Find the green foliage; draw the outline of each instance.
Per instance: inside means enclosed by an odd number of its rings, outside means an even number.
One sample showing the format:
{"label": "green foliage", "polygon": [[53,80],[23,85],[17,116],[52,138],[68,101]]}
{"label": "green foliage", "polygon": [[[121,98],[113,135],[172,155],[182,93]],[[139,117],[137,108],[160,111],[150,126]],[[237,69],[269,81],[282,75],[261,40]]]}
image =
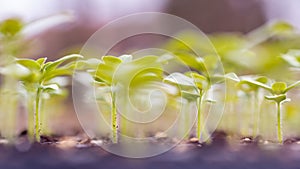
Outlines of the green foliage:
{"label": "green foliage", "polygon": [[0,33],[5,36],[14,36],[19,33],[22,29],[24,24],[22,22],[20,19],[9,19],[2,21],[0,24]]}
{"label": "green foliage", "polygon": [[[16,63],[15,66],[20,67],[28,73],[24,74],[15,74],[15,78],[20,79],[24,86],[28,94],[28,97],[35,97],[28,100],[36,100],[33,102],[29,102],[28,104],[34,104],[34,106],[28,105],[28,111],[34,111],[34,113],[28,112],[34,116],[29,118],[34,118],[35,128],[34,130],[29,127],[28,130],[31,137],[37,141],[40,141],[40,132],[41,128],[40,115],[40,107],[42,99],[42,95],[45,93],[52,95],[62,95],[66,93],[62,91],[62,87],[59,80],[55,80],[55,78],[63,76],[67,76],[72,75],[74,69],[76,65],[76,59],[82,58],[82,55],[72,54],[74,55],[69,55],[61,58],[57,60],[47,62],[47,58],[40,58],[36,60],[28,59],[16,59]],[[7,71],[7,75],[13,72]],[[31,119],[29,119],[29,123],[32,123],[33,123]],[[31,124],[29,124],[29,126],[34,126]]]}
{"label": "green foliage", "polygon": [[[127,92],[127,94],[121,97],[125,97],[130,94],[130,90],[135,90],[140,87],[146,88],[147,84],[161,81],[163,75],[163,71],[161,63],[158,60],[159,57],[155,56],[146,56],[137,59],[133,59],[131,55],[123,55],[119,57],[111,56],[103,56],[99,62],[95,71],[90,71],[91,75],[93,76],[97,86],[102,89],[105,88],[106,93],[110,93],[111,98],[111,107],[112,105],[111,114],[112,138],[113,144],[118,142],[117,132],[118,123],[117,119],[116,102],[116,96],[118,91],[122,90]],[[86,67],[95,67],[90,64]],[[118,99],[121,99],[120,96]]]}

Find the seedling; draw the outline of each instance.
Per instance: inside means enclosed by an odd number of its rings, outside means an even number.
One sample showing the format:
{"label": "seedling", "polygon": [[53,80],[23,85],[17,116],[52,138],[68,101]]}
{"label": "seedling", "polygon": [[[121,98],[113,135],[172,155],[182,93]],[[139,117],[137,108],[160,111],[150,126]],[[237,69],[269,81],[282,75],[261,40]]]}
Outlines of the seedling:
{"label": "seedling", "polygon": [[[0,90],[2,97],[0,102],[1,106],[1,111],[0,115],[2,119],[0,130],[1,130],[1,135],[7,138],[8,140],[13,141],[16,131],[16,123],[17,111],[18,99],[19,95],[17,91],[17,80],[12,76],[7,76],[8,69],[14,69],[14,66],[11,65],[14,59],[14,56],[18,54],[21,50],[20,46],[22,46],[20,43],[20,32],[23,27],[22,21],[16,18],[12,18],[2,21],[0,24],[0,67],[1,69],[0,74],[4,75],[1,81],[1,86]],[[16,73],[18,71],[15,69]]]}
{"label": "seedling", "polygon": [[[190,110],[186,108],[191,102],[197,102],[198,115],[199,116],[200,111],[199,109],[201,105],[202,99],[203,96],[201,96],[199,90],[196,85],[193,79],[190,77],[181,73],[176,72],[174,73],[173,73],[164,78],[164,82],[173,85],[177,88],[179,92],[177,92],[176,97],[180,97],[183,99],[185,99],[187,103],[183,103],[182,108],[184,110]],[[201,139],[200,138],[200,132],[201,126],[200,120],[203,120],[199,117],[198,116],[197,126],[197,138]],[[184,126],[184,130],[185,132],[188,131],[187,126]],[[190,113],[188,112],[181,112],[184,113]],[[186,134],[188,133],[183,133]],[[184,135],[187,136],[189,135]]]}
{"label": "seedling", "polygon": [[252,112],[254,117],[253,120],[253,130],[252,135],[254,139],[259,133],[260,109],[262,101],[260,94],[261,93],[260,89],[261,88],[256,85],[253,85],[253,82],[256,82],[261,83],[266,85],[268,83],[269,79],[263,76],[248,76],[246,77],[241,77],[236,81],[238,82],[237,84],[238,88],[248,95],[252,95],[253,99],[253,105]]}
{"label": "seedling", "polygon": [[155,56],[145,56],[141,58],[133,60],[131,55],[123,55],[119,57],[109,56],[103,56],[94,74],[94,78],[96,83],[101,87],[106,87],[111,97],[111,115],[112,137],[112,142],[117,144],[118,140],[118,125],[117,102],[117,92],[122,89],[126,91],[130,89],[134,89],[135,87],[145,85],[151,82],[157,81],[162,78],[162,69],[161,64],[157,61],[159,57]]}
{"label": "seedling", "polygon": [[[28,104],[28,132],[30,137],[36,141],[40,142],[40,135],[41,125],[40,116],[42,97],[43,93],[53,94],[57,94],[61,92],[61,86],[56,82],[51,81],[57,77],[63,76],[67,76],[72,75],[76,63],[75,60],[82,57],[81,55],[73,54],[74,55],[69,55],[61,58],[55,61],[46,62],[47,58],[40,58],[36,60],[26,59],[16,59],[17,65],[24,68],[28,73],[27,75],[19,78],[27,92],[29,98],[28,99],[29,103]],[[35,119],[33,123],[31,119]]]}
{"label": "seedling", "polygon": [[265,84],[258,81],[256,81],[248,80],[247,83],[257,87],[262,88],[268,91],[273,95],[264,97],[268,100],[274,101],[276,103],[277,113],[277,132],[278,142],[281,143],[283,142],[282,122],[282,118],[281,107],[282,103],[289,101],[290,101],[289,97],[288,99],[286,93],[290,90],[300,85],[300,81],[298,81],[288,86],[287,85],[285,82],[275,82],[270,86]]}
{"label": "seedling", "polygon": [[[180,92],[179,91],[178,96],[182,97],[183,99],[187,100],[188,104],[192,102],[196,102],[197,112],[197,123],[196,136],[200,143],[202,129],[203,130],[205,130],[203,126],[202,127],[203,117],[202,111],[203,107],[203,101],[213,102],[215,101],[209,100],[204,100],[205,95],[210,88],[211,87],[209,82],[207,78],[206,77],[195,72],[187,72],[184,74],[176,72],[171,74],[165,78],[164,79],[165,82],[172,84],[176,86]],[[202,131],[204,132],[202,133],[207,135],[206,131]]]}

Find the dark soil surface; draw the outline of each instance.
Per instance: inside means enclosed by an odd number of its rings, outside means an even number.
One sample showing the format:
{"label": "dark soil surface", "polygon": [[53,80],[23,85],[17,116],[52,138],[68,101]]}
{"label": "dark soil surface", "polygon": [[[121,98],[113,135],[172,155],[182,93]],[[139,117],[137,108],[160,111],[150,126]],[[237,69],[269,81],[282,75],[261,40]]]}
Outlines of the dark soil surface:
{"label": "dark soil surface", "polygon": [[208,169],[300,169],[300,144],[295,139],[284,145],[280,146],[270,143],[258,144],[250,139],[244,139],[232,145],[222,139],[214,140],[212,144],[208,145],[201,145],[193,143],[183,143],[171,150],[158,156],[142,159],[131,159],[117,156],[104,151],[100,146],[91,145],[90,140],[80,141],[80,146],[75,146],[73,139],[67,139],[58,143],[52,144],[53,140],[44,138],[44,144],[34,144],[29,147],[25,142],[19,142],[16,146],[0,144],[0,169],[16,169],[20,168],[29,169],[107,169],[131,169],[135,168],[140,169],[201,169],[199,168]]}

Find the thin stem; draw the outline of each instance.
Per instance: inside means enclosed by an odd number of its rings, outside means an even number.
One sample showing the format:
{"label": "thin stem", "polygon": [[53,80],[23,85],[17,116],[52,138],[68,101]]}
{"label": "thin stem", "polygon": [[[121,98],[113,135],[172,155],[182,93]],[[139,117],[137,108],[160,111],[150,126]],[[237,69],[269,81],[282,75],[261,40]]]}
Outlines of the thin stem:
{"label": "thin stem", "polygon": [[200,96],[197,100],[197,135],[196,135],[199,141],[200,141],[201,133],[201,126],[202,128],[201,124],[202,126],[201,122],[202,118],[201,116],[202,116],[201,110],[202,100],[202,92],[200,92]]}
{"label": "thin stem", "polygon": [[4,130],[2,131],[2,135],[11,142],[13,142],[15,135],[16,131],[17,109],[18,104],[17,99],[17,95],[14,93],[16,89],[16,82],[13,78],[7,77],[5,79],[4,91],[6,96],[3,104],[5,112],[5,118],[3,122],[5,124],[4,126]]}
{"label": "thin stem", "polygon": [[253,110],[254,108],[253,114],[254,112],[253,123],[253,138],[255,138],[259,133],[259,129],[260,113],[260,104],[259,95],[259,91],[255,91],[254,96],[254,106]]}
{"label": "thin stem", "polygon": [[34,139],[34,117],[35,119],[34,114],[34,102],[35,104],[34,97],[35,95],[31,94],[33,93],[29,93],[27,105],[27,114],[28,112],[27,118],[28,122],[27,126],[28,136],[31,141],[35,140]]}
{"label": "thin stem", "polygon": [[189,128],[189,112],[190,114],[189,110],[189,106],[190,106],[189,102],[184,100],[184,102],[182,102],[182,111],[180,112],[181,126],[179,123],[179,134],[180,138],[183,137],[181,138],[188,139],[189,137],[189,132],[188,134]]}
{"label": "thin stem", "polygon": [[279,143],[283,143],[283,139],[282,134],[283,136],[282,129],[282,124],[281,109],[281,103],[279,102],[277,102],[277,135]]}
{"label": "thin stem", "polygon": [[41,91],[42,91],[39,87],[37,90],[35,104],[35,111],[34,115],[35,119],[35,131],[34,136],[35,134],[35,140],[38,142],[40,142],[40,129],[41,127],[40,120],[39,116],[40,118],[40,112],[41,96]]}
{"label": "thin stem", "polygon": [[113,92],[111,93],[112,101],[112,109],[111,116],[112,132],[112,141],[113,143],[117,143],[118,141],[117,129],[118,127],[117,120],[117,116],[116,101],[116,96],[115,92]]}
{"label": "thin stem", "polygon": [[185,117],[185,138],[188,139],[190,135],[189,130],[190,132],[190,104],[188,101],[186,104],[185,112],[186,110]]}

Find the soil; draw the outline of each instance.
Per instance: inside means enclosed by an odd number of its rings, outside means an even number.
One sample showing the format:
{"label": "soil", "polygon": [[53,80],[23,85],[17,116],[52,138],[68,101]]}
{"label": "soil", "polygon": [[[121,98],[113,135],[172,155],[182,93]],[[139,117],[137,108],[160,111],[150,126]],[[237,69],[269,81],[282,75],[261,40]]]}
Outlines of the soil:
{"label": "soil", "polygon": [[61,138],[47,137],[42,137],[42,143],[29,144],[25,137],[20,137],[20,140],[14,145],[0,144],[0,169],[63,169],[102,169],[115,168],[130,169],[134,168],[143,169],[163,169],[167,168],[172,169],[197,169],[201,168],[206,169],[294,169],[300,169],[300,145],[299,139],[288,139],[285,144],[280,146],[266,141],[262,142],[259,139],[245,138],[230,144],[225,133],[219,132],[214,134],[212,143],[208,145],[202,145],[191,142],[183,143],[171,150],[158,156],[142,159],[132,159],[116,156],[105,151],[97,145],[103,141],[99,140],[80,139],[79,137],[65,137]]}

